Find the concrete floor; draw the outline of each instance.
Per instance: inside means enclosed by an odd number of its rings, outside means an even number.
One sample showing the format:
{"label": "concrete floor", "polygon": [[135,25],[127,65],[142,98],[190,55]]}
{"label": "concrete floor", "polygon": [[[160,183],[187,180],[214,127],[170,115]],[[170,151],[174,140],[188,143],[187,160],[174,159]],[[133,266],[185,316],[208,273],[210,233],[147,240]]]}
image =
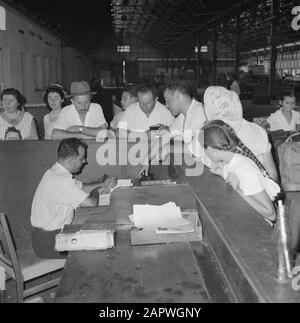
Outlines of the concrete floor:
{"label": "concrete floor", "polygon": [[[55,292],[57,288],[58,287],[55,287],[37,295],[26,299],[26,302],[31,303],[53,303],[54,301]],[[5,303],[15,303],[17,302],[16,289],[16,284],[14,280],[10,279],[6,281]],[[47,278],[45,277],[46,278],[41,278],[28,283],[29,284],[25,286],[28,288],[44,282],[46,282]],[[62,271],[56,273],[51,276],[52,278],[56,278],[61,277],[62,273]]]}

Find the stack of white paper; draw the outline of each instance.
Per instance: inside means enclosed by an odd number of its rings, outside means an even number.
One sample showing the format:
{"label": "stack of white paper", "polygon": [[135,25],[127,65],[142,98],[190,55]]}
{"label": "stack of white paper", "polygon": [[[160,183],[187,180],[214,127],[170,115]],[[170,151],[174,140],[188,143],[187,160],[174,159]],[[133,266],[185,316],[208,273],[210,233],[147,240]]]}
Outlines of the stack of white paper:
{"label": "stack of white paper", "polygon": [[133,215],[129,216],[130,220],[134,223],[135,227],[143,229],[170,228],[174,228],[190,224],[188,220],[183,219],[180,208],[176,206],[175,202],[170,202],[162,206],[146,205],[133,205]]}

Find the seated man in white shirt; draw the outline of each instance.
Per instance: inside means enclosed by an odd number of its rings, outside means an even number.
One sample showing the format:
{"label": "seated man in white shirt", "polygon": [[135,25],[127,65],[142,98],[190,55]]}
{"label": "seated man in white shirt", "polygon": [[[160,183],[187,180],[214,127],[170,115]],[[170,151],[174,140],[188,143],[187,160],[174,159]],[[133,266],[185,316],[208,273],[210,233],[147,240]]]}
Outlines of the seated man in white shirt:
{"label": "seated man in white shirt", "polygon": [[164,105],[158,102],[157,96],[157,92],[154,86],[147,85],[143,85],[138,88],[137,93],[138,102],[129,106],[122,116],[117,126],[118,129],[126,131],[141,132],[149,132],[151,126],[162,125],[169,126],[174,122],[174,118]]}
{"label": "seated man in white shirt", "polygon": [[83,142],[76,138],[69,138],[62,141],[59,146],[58,151],[58,161],[45,173],[38,186],[33,199],[31,213],[32,239],[33,249],[40,258],[57,259],[63,258],[67,255],[54,251],[55,241],[55,237],[62,229],[66,225],[71,224],[74,214],[74,210],[79,207],[90,207],[97,206],[99,201],[99,194],[98,190],[101,186],[100,182],[88,184],[84,184],[72,177],[81,172],[86,163],[87,145]]}
{"label": "seated man in white shirt", "polygon": [[79,82],[73,82],[71,85],[71,98],[72,105],[66,107],[62,110],[52,133],[52,139],[76,138],[83,139],[92,139],[97,137],[100,133],[105,132],[108,126],[103,114],[101,106],[95,103],[91,103],[92,95],[96,93],[91,91],[89,84],[84,81]]}

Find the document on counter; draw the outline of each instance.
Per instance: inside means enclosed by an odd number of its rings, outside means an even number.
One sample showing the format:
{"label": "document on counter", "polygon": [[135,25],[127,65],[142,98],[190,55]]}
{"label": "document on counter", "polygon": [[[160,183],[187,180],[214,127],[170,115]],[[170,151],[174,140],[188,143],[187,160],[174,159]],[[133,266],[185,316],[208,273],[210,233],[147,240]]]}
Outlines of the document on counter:
{"label": "document on counter", "polygon": [[118,178],[116,187],[113,188],[113,190],[117,189],[118,188],[125,187],[129,187],[133,186],[132,180],[130,179],[119,179]]}
{"label": "document on counter", "polygon": [[111,193],[115,190],[122,187],[130,187],[133,185],[131,179],[118,179],[117,182],[116,186],[108,190],[111,192],[107,193],[100,193],[99,196],[99,202],[98,206],[106,206],[110,205]]}
{"label": "document on counter", "polygon": [[185,220],[182,216],[180,208],[176,206],[175,202],[170,202],[162,206],[148,205],[133,205],[133,215],[129,216],[130,220],[135,224],[135,227],[145,229],[168,228],[174,228],[189,225],[189,221]]}

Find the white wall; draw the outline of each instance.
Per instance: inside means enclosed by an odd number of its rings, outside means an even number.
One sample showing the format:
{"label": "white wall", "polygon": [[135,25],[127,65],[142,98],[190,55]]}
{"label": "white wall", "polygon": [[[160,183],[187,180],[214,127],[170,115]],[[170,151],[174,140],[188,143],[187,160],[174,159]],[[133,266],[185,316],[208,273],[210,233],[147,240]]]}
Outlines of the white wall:
{"label": "white wall", "polygon": [[37,103],[42,102],[42,94],[45,88],[50,84],[54,82],[60,82],[69,86],[70,82],[76,79],[82,79],[90,74],[90,64],[87,58],[71,48],[63,49],[60,38],[45,28],[9,6],[0,0],[0,5],[6,9],[6,31],[0,30],[0,88],[14,87],[21,91],[25,96],[28,103]]}

